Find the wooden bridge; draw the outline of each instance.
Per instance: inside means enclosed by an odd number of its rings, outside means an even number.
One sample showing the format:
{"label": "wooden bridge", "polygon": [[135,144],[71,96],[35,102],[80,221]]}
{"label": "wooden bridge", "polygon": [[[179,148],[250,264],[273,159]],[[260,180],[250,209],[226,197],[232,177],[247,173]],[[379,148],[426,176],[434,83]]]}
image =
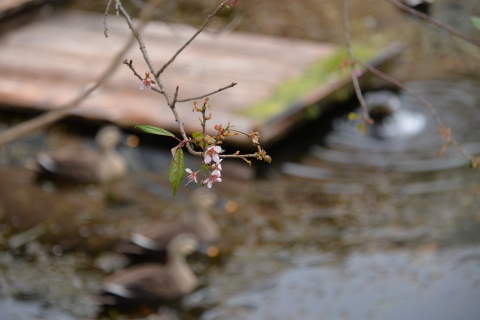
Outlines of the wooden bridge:
{"label": "wooden bridge", "polygon": [[[167,89],[172,93],[178,85],[180,99],[200,96],[235,82],[239,85],[209,97],[213,116],[211,125],[232,123],[240,131],[260,130],[263,142],[267,144],[280,138],[291,128],[301,123],[310,106],[321,107],[322,103],[339,97],[338,90],[351,88],[349,76],[334,69],[340,60],[339,49],[332,44],[240,33],[216,33],[207,31],[199,36],[164,73],[162,78]],[[22,109],[52,110],[72,100],[84,90],[94,83],[128,38],[130,31],[125,21],[112,15],[108,20],[109,37],[105,38],[103,30],[103,15],[83,12],[60,10],[55,13],[0,34],[0,104]],[[107,82],[76,108],[72,114],[83,118],[110,121],[123,126],[146,124],[158,126],[174,132],[179,131],[162,95],[155,92],[139,90],[140,82],[125,65],[121,65]],[[154,64],[158,67],[164,64],[195,31],[191,26],[150,22],[142,34]],[[199,131],[198,113],[192,113],[192,102],[178,103],[177,107],[188,132]],[[125,59],[132,60],[137,71],[142,74],[148,69],[136,44],[125,54]],[[400,49],[396,46],[383,51],[368,53],[372,57],[376,56],[375,65],[380,66],[398,55]],[[366,75],[361,78],[365,85],[372,85],[371,79]],[[10,0],[11,3],[24,3],[30,0]],[[0,6],[0,10],[11,10],[4,7]]]}

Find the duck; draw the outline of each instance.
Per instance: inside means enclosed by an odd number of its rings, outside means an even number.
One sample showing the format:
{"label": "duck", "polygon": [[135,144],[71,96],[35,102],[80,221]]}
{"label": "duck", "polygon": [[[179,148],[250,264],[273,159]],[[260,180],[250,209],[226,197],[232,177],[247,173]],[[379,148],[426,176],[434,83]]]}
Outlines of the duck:
{"label": "duck", "polygon": [[101,128],[96,134],[95,141],[98,147],[97,149],[85,148],[67,148],[39,153],[36,157],[27,163],[27,167],[36,172],[39,179],[46,178],[48,179],[70,181],[76,183],[104,183],[114,181],[124,176],[127,172],[127,165],[125,159],[116,151],[116,147],[121,140],[122,135],[118,127],[112,125],[108,125]]}
{"label": "duck", "polygon": [[210,246],[217,242],[220,236],[220,230],[218,225],[209,212],[218,200],[216,194],[205,188],[200,187],[193,191],[188,200],[187,212],[184,215],[184,219],[171,221],[159,220],[151,222],[147,226],[135,231],[125,240],[116,245],[114,251],[121,254],[127,255],[131,260],[138,261],[152,260],[165,261],[167,244],[175,237],[180,234],[186,233],[194,235],[204,251],[209,255],[215,255],[215,251],[219,249],[214,246]]}
{"label": "duck", "polygon": [[401,103],[397,93],[393,91],[387,90],[380,90],[376,91],[369,91],[364,94],[364,98],[367,105],[368,111],[370,116],[374,121],[375,124],[380,124],[386,121],[387,119],[392,117],[401,107]]}
{"label": "duck", "polygon": [[402,0],[401,3],[427,15],[430,14],[431,8],[431,6],[434,1],[435,0]]}
{"label": "duck", "polygon": [[120,312],[128,312],[139,311],[145,313],[149,313],[163,305],[167,304],[180,300],[184,296],[192,292],[198,286],[198,278],[187,263],[186,256],[190,254],[196,250],[199,244],[194,235],[183,233],[174,237],[169,243],[167,249],[169,254],[168,259],[165,265],[154,262],[136,265],[120,270],[106,278],[101,285],[100,289],[93,297],[93,302],[102,308],[101,312],[105,312],[113,308]]}
{"label": "duck", "polygon": [[390,90],[379,90],[365,93],[364,97],[367,105],[370,117],[375,121],[368,132],[371,136],[377,140],[383,140],[388,141],[392,139],[403,139],[417,135],[426,127],[426,120],[425,115],[412,109],[410,106],[403,105],[399,97],[398,93]]}

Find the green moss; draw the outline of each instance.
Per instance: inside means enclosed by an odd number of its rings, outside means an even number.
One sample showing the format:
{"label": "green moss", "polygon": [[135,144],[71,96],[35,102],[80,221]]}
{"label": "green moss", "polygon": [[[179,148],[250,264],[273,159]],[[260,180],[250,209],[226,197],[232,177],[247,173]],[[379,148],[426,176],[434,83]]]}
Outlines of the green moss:
{"label": "green moss", "polygon": [[[343,47],[327,58],[323,58],[316,61],[298,78],[288,80],[278,86],[270,98],[250,106],[243,110],[241,114],[260,121],[268,119],[280,113],[285,110],[296,101],[313,90],[318,89],[321,85],[334,80],[347,73],[349,69],[341,66],[347,58],[347,53]],[[364,61],[373,58],[378,51],[379,46],[354,45],[352,50],[356,58]]]}

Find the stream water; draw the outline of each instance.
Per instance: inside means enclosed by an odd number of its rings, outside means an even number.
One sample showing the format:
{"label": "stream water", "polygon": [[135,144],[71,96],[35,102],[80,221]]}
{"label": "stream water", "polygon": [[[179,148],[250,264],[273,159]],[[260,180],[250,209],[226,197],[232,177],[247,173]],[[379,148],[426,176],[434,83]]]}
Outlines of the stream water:
{"label": "stream water", "polygon": [[[379,138],[359,133],[355,124],[340,117],[333,119],[331,131],[315,143],[295,161],[284,162],[270,179],[238,181],[226,178],[218,192],[224,204],[213,212],[223,231],[220,257],[211,261],[192,261],[202,283],[201,288],[185,299],[183,313],[172,316],[184,319],[417,319],[444,319],[475,320],[480,317],[480,189],[480,172],[469,168],[465,160],[452,148],[440,159],[435,155],[442,142],[432,125],[431,118],[416,101],[401,93],[400,100],[407,115],[424,119],[421,130],[401,136]],[[50,131],[17,141],[1,151],[0,210],[1,214],[0,291],[0,319],[84,319],[96,317],[96,310],[89,298],[106,275],[124,266],[126,261],[111,251],[113,244],[138,226],[160,218],[174,218],[185,209],[184,200],[190,189],[183,189],[176,201],[172,199],[164,176],[168,166],[169,151],[145,146],[134,149],[123,147],[119,149],[129,161],[131,173],[112,194],[97,186],[64,186],[60,188],[48,183],[36,184],[32,173],[21,166],[22,161],[43,149],[68,143],[91,143],[91,134],[82,137],[65,134],[65,127],[61,124]],[[427,81],[408,84],[433,102],[441,115],[470,152],[477,154],[480,137],[477,128],[480,97],[475,83],[467,81],[441,82]],[[68,124],[70,132],[77,126]]]}
{"label": "stream water", "polygon": [[[384,127],[365,135],[359,132],[354,121],[348,121],[346,114],[312,122],[310,126],[326,126],[329,130],[312,129],[323,133],[308,140],[308,146],[279,161],[264,180],[244,179],[251,174],[246,167],[231,166],[231,171],[242,172],[213,187],[223,202],[211,212],[221,227],[220,255],[214,259],[189,259],[202,284],[196,291],[184,299],[182,310],[169,313],[170,319],[218,320],[222,319],[383,320],[417,319],[428,320],[480,320],[480,171],[470,169],[466,160],[451,146],[440,159],[436,155],[443,143],[430,113],[411,96],[399,92],[400,110]],[[118,147],[129,163],[129,176],[111,190],[96,186],[55,185],[47,182],[37,183],[32,172],[23,167],[24,161],[42,150],[76,144],[91,144],[95,129],[76,122],[58,123],[48,130],[17,141],[0,150],[0,320],[96,319],[97,311],[90,298],[106,275],[124,267],[127,261],[112,251],[114,244],[137,227],[156,219],[174,219],[186,209],[185,201],[192,186],[183,187],[175,200],[171,196],[166,176],[171,152],[143,142],[136,148]],[[480,82],[456,75],[407,83],[434,105],[445,124],[468,151],[476,155],[480,154]],[[0,130],[24,119],[3,111],[0,121]],[[275,152],[279,154],[293,146],[281,145]],[[424,79],[423,70],[409,79]]]}

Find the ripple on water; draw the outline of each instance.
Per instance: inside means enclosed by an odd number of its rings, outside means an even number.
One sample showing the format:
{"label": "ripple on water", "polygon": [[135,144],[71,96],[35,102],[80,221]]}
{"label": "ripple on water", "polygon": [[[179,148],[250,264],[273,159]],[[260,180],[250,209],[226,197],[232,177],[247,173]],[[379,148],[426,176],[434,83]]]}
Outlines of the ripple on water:
{"label": "ripple on water", "polygon": [[[312,167],[313,179],[318,176],[318,169],[330,165],[368,167],[379,168],[391,171],[408,172],[422,172],[443,170],[466,165],[468,161],[456,150],[452,147],[444,153],[443,158],[437,158],[437,153],[443,143],[436,124],[432,116],[426,108],[413,97],[406,93],[402,92],[399,97],[401,107],[390,117],[385,119],[382,125],[369,127],[369,134],[360,133],[357,128],[357,122],[348,120],[346,116],[336,119],[333,125],[333,129],[322,142],[313,145],[304,162],[308,166]],[[477,128],[480,121],[480,93],[477,83],[469,81],[450,82],[446,81],[430,81],[428,82],[412,82],[407,85],[421,95],[434,106],[438,114],[446,127],[451,128],[455,138],[462,143],[467,151],[473,154],[480,154],[480,132]],[[285,166],[283,170],[292,175],[291,167]],[[305,168],[299,175],[308,176]],[[325,172],[320,175],[325,176]]]}
{"label": "ripple on water", "polygon": [[[417,319],[430,320],[478,320],[480,316],[480,249],[476,247],[434,252],[417,252],[407,251],[385,252],[373,254],[352,254],[340,263],[316,267],[302,266],[286,270],[270,279],[260,280],[257,286],[262,289],[250,290],[228,297],[217,307],[205,313],[201,319],[205,320],[228,319],[234,320],[247,319],[289,319],[315,320],[319,319],[392,320]],[[275,282],[274,286],[261,286],[262,282]]]}

